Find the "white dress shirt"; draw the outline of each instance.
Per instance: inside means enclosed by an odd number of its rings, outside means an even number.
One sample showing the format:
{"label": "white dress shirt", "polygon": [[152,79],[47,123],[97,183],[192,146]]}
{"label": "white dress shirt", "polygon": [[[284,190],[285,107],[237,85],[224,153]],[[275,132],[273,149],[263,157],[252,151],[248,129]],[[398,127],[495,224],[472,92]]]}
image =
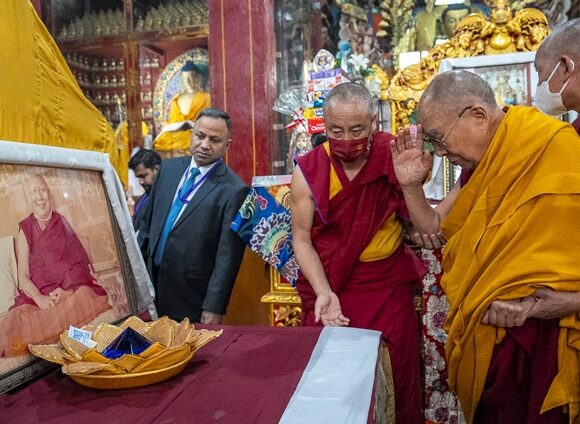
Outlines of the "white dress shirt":
{"label": "white dress shirt", "polygon": [[[192,168],[199,168],[200,174],[196,176],[194,184],[199,182],[201,180],[216,166],[219,161],[206,166],[201,166],[199,167],[196,165],[194,157],[192,155],[190,165],[184,173],[180,181],[176,191],[174,195],[173,201],[175,201],[177,197],[179,192],[183,185]],[[206,181],[204,181],[196,187],[194,189],[187,198],[187,202],[183,204],[174,224],[178,221],[187,206],[195,194],[203,184]]]}

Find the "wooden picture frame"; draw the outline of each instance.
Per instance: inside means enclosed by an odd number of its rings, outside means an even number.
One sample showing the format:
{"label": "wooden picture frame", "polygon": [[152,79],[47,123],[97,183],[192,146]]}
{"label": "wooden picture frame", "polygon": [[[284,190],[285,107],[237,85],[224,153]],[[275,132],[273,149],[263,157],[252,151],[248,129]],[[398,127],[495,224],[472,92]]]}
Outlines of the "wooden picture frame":
{"label": "wooden picture frame", "polygon": [[0,196],[3,206],[3,218],[0,222],[0,393],[5,392],[43,372],[49,364],[28,354],[27,344],[47,344],[57,342],[60,334],[71,325],[79,327],[86,324],[112,323],[120,321],[131,315],[151,309],[153,299],[151,285],[135,239],[122,187],[106,155],[101,153],[0,141]]}

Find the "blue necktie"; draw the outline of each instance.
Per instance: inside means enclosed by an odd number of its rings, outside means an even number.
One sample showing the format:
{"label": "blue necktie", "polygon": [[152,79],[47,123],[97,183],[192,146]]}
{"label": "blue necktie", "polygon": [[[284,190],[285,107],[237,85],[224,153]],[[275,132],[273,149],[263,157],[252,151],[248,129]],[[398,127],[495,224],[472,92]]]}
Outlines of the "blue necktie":
{"label": "blue necktie", "polygon": [[162,260],[165,247],[168,237],[182,207],[187,200],[187,198],[190,194],[194,186],[195,178],[200,174],[200,170],[197,168],[191,168],[189,175],[179,190],[178,194],[172,204],[165,221],[164,225],[157,247],[154,257],[154,261],[157,266],[159,266]]}

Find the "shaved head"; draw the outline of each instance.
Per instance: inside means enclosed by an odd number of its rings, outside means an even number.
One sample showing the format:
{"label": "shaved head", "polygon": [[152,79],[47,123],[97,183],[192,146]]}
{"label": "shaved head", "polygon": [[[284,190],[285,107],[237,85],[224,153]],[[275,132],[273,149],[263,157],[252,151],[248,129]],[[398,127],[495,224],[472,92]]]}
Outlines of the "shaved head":
{"label": "shaved head", "polygon": [[537,52],[537,56],[542,58],[542,60],[547,60],[551,62],[556,62],[562,55],[567,55],[576,61],[580,59],[580,18],[576,18],[568,21],[561,25],[556,26],[552,31],[542,42]]}
{"label": "shaved head", "polygon": [[368,111],[368,115],[371,116],[375,113],[375,102],[369,91],[362,85],[354,83],[344,83],[338,85],[333,88],[325,99],[324,104],[324,113],[326,117],[328,109],[334,106],[338,103],[358,103]]}
{"label": "shaved head", "polygon": [[421,125],[423,133],[423,140],[431,144],[437,155],[447,157],[451,163],[467,169],[474,169],[484,154],[503,118],[504,114],[497,104],[492,89],[482,78],[468,71],[449,71],[435,77],[422,95],[418,109],[418,120]]}
{"label": "shaved head", "polygon": [[470,104],[481,103],[491,108],[498,108],[497,104],[492,90],[488,84],[480,77],[470,72],[461,70],[445,72],[435,77],[431,82],[421,97],[418,109],[419,118],[424,118],[426,114],[433,110],[436,110],[442,113],[456,113]]}
{"label": "shaved head", "polygon": [[37,174],[35,174],[25,181],[24,188],[27,197],[31,207],[32,207],[32,211],[36,218],[43,220],[50,217],[52,213],[52,208],[49,188],[44,177]]}

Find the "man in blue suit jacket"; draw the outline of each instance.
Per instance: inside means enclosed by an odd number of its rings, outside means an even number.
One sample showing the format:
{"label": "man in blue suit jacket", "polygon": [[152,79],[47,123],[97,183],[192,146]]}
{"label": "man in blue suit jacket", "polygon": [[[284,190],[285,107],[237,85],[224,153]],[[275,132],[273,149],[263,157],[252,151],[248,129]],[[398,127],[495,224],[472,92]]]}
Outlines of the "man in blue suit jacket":
{"label": "man in blue suit jacket", "polygon": [[167,315],[176,321],[187,317],[194,322],[219,324],[225,312],[244,253],[244,242],[229,228],[249,189],[243,182],[222,160],[231,142],[231,121],[228,114],[214,107],[201,111],[192,131],[190,151],[193,157],[181,157],[164,160],[159,170],[139,231],[148,237],[147,256],[148,267],[156,292],[156,305],[159,316]]}

